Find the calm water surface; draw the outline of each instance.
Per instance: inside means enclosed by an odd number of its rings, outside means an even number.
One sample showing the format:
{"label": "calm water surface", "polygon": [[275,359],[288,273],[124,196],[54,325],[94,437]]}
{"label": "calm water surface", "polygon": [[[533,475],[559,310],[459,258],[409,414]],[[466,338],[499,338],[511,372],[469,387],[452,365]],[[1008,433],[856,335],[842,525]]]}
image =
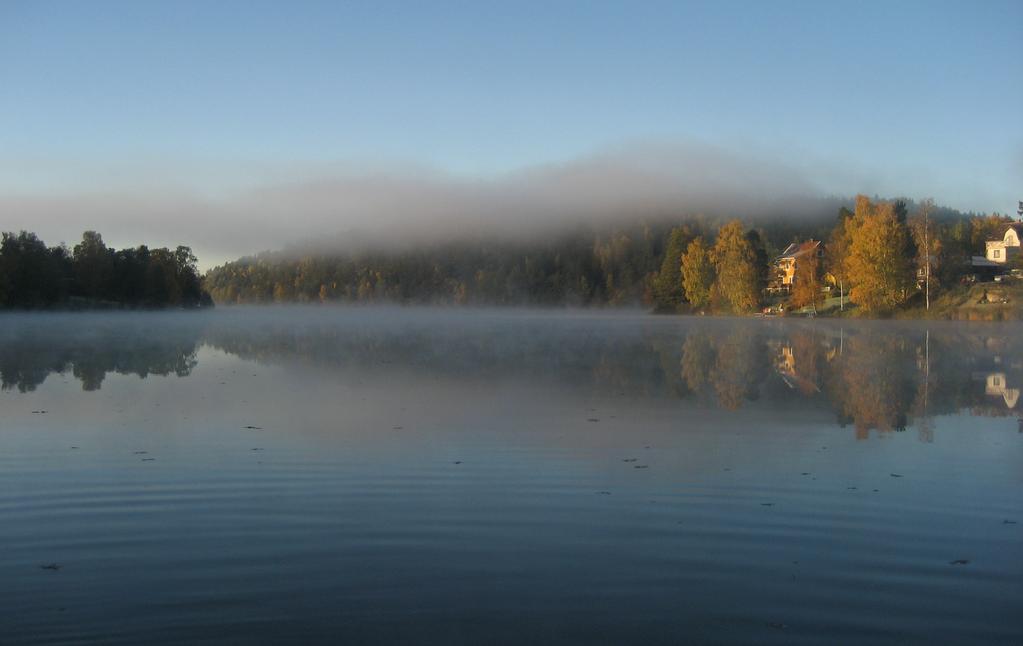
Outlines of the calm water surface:
{"label": "calm water surface", "polygon": [[1023,326],[736,320],[506,311],[278,308],[222,310],[203,314],[5,315],[0,324],[0,643],[266,643],[581,644],[778,643],[1023,643],[1023,401]]}

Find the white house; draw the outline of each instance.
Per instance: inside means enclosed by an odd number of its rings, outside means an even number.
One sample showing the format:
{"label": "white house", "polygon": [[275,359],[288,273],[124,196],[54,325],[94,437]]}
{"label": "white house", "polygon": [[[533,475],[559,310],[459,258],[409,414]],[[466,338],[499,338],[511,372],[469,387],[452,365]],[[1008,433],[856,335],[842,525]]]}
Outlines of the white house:
{"label": "white house", "polygon": [[1001,240],[992,240],[986,241],[986,253],[985,257],[988,261],[1002,265],[1007,263],[1014,259],[1021,250],[1021,238],[1023,238],[1023,223],[1012,223],[1007,227]]}

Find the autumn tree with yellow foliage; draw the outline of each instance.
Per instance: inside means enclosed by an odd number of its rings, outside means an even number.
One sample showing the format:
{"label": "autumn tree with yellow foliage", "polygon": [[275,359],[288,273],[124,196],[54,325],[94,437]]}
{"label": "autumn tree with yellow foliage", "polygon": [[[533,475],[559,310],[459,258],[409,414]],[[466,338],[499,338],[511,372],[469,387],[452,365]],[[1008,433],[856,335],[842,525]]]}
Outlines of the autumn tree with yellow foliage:
{"label": "autumn tree with yellow foliage", "polygon": [[681,262],[681,270],[682,284],[687,300],[694,309],[699,309],[705,307],[710,303],[711,291],[714,281],[714,267],[711,261],[709,249],[702,237],[697,237],[689,243]]}
{"label": "autumn tree with yellow foliage", "polygon": [[717,240],[710,255],[716,271],[716,279],[713,290],[713,300],[729,308],[736,313],[744,313],[756,310],[760,302],[761,272],[759,268],[757,251],[747,236],[741,221],[733,220],[719,228]]}
{"label": "autumn tree with yellow foliage", "polygon": [[892,310],[906,301],[914,285],[914,274],[913,259],[904,252],[910,244],[909,231],[897,215],[895,202],[874,202],[861,194],[856,200],[854,216],[845,223],[848,240],[848,251],[843,266],[851,284],[850,299],[867,312],[882,312]]}

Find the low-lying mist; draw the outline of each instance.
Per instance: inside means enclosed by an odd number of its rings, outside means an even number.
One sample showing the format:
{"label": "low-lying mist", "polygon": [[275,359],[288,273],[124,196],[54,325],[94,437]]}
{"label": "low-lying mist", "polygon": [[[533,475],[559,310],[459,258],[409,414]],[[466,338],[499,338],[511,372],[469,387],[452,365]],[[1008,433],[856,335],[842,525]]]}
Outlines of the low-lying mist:
{"label": "low-lying mist", "polygon": [[638,219],[668,219],[691,215],[796,218],[829,211],[837,200],[827,197],[826,187],[835,185],[825,172],[810,172],[767,155],[736,152],[705,144],[675,144],[669,145],[629,145],[561,163],[536,166],[489,178],[471,178],[414,166],[362,168],[330,166],[283,172],[276,179],[264,177],[230,194],[204,195],[175,179],[175,188],[153,188],[160,184],[110,186],[74,195],[0,194],[0,208],[6,215],[4,229],[35,229],[47,242],[74,241],[81,230],[98,229],[115,245],[191,244],[204,266],[265,249],[313,249],[390,248],[469,237],[527,238],[550,235],[580,224],[630,223]]}

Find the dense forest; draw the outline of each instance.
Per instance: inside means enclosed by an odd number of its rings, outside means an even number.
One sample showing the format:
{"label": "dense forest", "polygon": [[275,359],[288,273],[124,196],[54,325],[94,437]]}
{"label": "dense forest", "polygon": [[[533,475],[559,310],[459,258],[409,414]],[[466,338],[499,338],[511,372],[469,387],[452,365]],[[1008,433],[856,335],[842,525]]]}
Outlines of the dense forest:
{"label": "dense forest", "polygon": [[80,243],[70,250],[64,245],[49,247],[34,234],[23,231],[17,234],[4,232],[0,244],[0,308],[13,309],[70,308],[156,308],[175,307],[190,308],[213,305],[210,296],[202,287],[196,260],[189,247],[179,246],[175,249],[139,247],[119,250],[106,247],[100,234],[92,231],[85,232]]}
{"label": "dense forest", "polygon": [[917,294],[916,276],[922,264],[928,263],[933,293],[956,284],[968,269],[970,254],[983,254],[984,240],[1000,236],[1008,217],[965,214],[924,201],[868,199],[862,196],[815,218],[777,218],[745,221],[697,216],[614,227],[593,225],[532,242],[464,239],[389,250],[334,252],[269,251],[219,266],[206,273],[204,285],[218,303],[317,302],[375,302],[502,305],[645,306],[662,312],[709,311],[741,313],[756,311],[768,301],[774,270],[772,260],[792,241],[823,240],[828,252],[820,262],[803,269],[802,289],[784,295],[795,306],[813,305],[827,293],[840,290],[865,311],[892,310],[906,305]]}

